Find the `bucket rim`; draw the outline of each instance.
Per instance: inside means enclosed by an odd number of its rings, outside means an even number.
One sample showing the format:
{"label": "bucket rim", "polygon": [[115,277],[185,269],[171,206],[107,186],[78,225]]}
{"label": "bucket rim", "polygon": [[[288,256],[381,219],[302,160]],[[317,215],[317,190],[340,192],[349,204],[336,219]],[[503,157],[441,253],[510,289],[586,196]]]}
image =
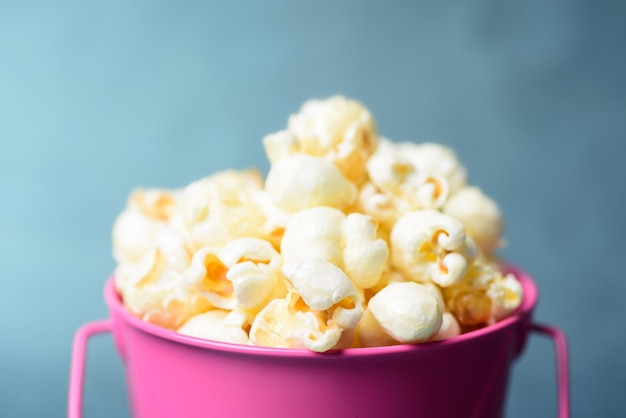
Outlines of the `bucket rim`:
{"label": "bucket rim", "polygon": [[522,303],[511,316],[485,327],[443,340],[429,342],[388,346],[338,349],[320,353],[303,348],[280,348],[238,344],[204,339],[182,334],[175,331],[146,322],[129,312],[124,306],[114,284],[114,274],[105,281],[103,292],[105,301],[112,317],[121,319],[127,324],[134,328],[150,335],[176,343],[212,350],[250,355],[267,356],[290,358],[328,358],[379,357],[414,352],[422,352],[446,349],[481,339],[508,328],[515,327],[525,322],[531,317],[539,298],[538,290],[535,282],[526,272],[511,264],[506,264],[505,273],[513,273],[522,285],[523,291]]}

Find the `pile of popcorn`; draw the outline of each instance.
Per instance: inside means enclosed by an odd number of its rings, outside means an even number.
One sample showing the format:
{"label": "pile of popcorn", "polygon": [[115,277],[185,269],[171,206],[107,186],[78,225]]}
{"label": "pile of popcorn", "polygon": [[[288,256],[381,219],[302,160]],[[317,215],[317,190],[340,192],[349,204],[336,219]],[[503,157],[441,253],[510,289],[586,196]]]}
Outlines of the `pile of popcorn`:
{"label": "pile of popcorn", "polygon": [[361,103],[340,96],[306,102],[297,114],[290,115],[286,129],[263,138],[263,144],[271,166],[265,179],[257,170],[228,170],[210,175],[177,190],[135,189],[113,227],[113,251],[116,262],[115,285],[128,311],[148,322],[195,337],[239,344],[310,349],[317,352],[350,347],[369,347],[441,340],[492,324],[510,315],[521,304],[522,286],[512,274],[504,274],[494,252],[501,246],[502,218],[498,206],[479,189],[468,184],[466,171],[452,150],[436,143],[395,143],[378,135],[372,115]]}

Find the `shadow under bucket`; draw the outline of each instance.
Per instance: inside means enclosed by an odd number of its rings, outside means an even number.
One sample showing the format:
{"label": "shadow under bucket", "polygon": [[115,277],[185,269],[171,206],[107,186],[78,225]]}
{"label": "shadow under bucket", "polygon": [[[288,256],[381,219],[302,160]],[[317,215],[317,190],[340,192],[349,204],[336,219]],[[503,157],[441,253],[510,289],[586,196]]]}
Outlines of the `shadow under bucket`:
{"label": "shadow under bucket", "polygon": [[538,292],[533,280],[521,270],[511,269],[521,282],[524,292],[523,302],[514,315],[490,326],[442,341],[400,346],[347,349],[325,353],[317,353],[302,349],[284,349],[238,345],[204,340],[184,335],[144,322],[127,312],[115,290],[112,277],[105,283],[104,296],[111,318],[83,325],[75,335],[69,395],[69,418],[81,417],[82,392],[86,344],[90,336],[102,332],[112,331],[117,350],[125,365],[132,416],[136,418],[217,417],[253,417],[257,418],[292,417],[306,418],[335,417],[379,418],[383,417],[444,418],[501,418],[503,413],[511,364],[522,352],[530,330],[546,333],[554,339],[557,351],[559,418],[569,417],[569,386],[566,342],[563,333],[555,328],[530,324],[538,298]]}

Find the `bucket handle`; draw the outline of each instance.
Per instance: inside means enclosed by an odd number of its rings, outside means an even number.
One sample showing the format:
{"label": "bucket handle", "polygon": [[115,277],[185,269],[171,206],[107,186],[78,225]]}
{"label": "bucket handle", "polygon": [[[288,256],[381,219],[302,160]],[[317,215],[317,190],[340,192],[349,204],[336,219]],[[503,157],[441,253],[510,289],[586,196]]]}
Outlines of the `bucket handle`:
{"label": "bucket handle", "polygon": [[83,392],[87,347],[88,339],[94,335],[112,331],[112,324],[109,318],[90,322],[80,327],[74,335],[72,351],[70,377],[68,399],[68,418],[81,418],[82,414]]}
{"label": "bucket handle", "polygon": [[563,331],[558,328],[553,326],[533,323],[530,327],[531,331],[546,335],[552,339],[555,345],[557,380],[557,391],[558,413],[559,418],[570,418],[570,394],[568,350],[567,340]]}

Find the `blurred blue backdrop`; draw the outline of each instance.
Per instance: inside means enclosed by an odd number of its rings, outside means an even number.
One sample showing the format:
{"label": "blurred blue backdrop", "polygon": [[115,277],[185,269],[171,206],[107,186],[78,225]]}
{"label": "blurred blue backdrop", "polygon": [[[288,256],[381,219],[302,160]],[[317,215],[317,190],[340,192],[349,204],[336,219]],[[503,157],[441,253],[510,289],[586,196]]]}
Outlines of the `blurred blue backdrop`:
{"label": "blurred blue backdrop", "polygon": [[[82,323],[107,316],[100,289],[114,266],[110,249],[110,229],[130,190],[137,186],[179,187],[221,169],[254,166],[266,171],[268,166],[261,143],[262,136],[280,129],[306,99],[341,93],[362,101],[375,115],[381,133],[395,140],[438,141],[455,148],[470,172],[470,180],[499,202],[506,217],[508,246],[502,254],[534,275],[542,294],[535,319],[563,327],[570,340],[574,416],[614,417],[626,414],[622,392],[626,386],[626,338],[624,332],[626,281],[615,263],[624,258],[626,123],[626,3],[618,1],[565,0],[401,1],[235,2],[109,1],[105,2],[59,1],[0,1],[0,345],[0,417],[62,417],[65,413],[72,334]],[[556,416],[555,369],[551,342],[534,336],[513,370],[506,417]],[[109,336],[95,338],[90,344],[85,403],[85,418],[129,416],[123,370]]]}

